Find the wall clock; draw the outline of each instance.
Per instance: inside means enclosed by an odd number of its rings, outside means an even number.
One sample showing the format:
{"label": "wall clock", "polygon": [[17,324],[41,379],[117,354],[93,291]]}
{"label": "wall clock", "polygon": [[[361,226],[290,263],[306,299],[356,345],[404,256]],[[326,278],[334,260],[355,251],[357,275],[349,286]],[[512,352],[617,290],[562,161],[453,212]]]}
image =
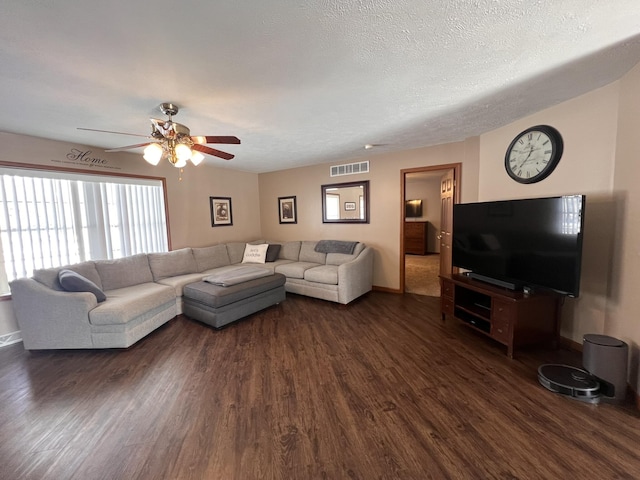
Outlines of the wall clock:
{"label": "wall clock", "polygon": [[539,125],[527,129],[516,136],[507,149],[505,157],[505,168],[509,176],[519,183],[528,184],[538,182],[550,175],[559,162],[563,152],[563,141],[559,132],[553,127],[546,125]]}

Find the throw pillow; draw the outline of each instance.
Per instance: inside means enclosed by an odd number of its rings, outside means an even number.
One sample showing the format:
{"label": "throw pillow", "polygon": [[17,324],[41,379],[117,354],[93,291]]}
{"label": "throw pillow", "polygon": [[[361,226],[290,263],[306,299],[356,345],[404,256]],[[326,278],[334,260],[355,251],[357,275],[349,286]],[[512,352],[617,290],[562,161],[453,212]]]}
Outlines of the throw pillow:
{"label": "throw pillow", "polygon": [[267,250],[269,245],[267,244],[251,245],[253,244],[246,244],[243,257],[242,263],[265,263]]}
{"label": "throw pillow", "polygon": [[266,262],[274,262],[278,259],[281,248],[281,244],[269,244],[266,255]]}
{"label": "throw pillow", "polygon": [[93,282],[72,270],[64,269],[59,272],[58,277],[60,284],[64,290],[72,292],[89,292],[94,294],[99,303],[106,300],[106,296],[102,290]]}

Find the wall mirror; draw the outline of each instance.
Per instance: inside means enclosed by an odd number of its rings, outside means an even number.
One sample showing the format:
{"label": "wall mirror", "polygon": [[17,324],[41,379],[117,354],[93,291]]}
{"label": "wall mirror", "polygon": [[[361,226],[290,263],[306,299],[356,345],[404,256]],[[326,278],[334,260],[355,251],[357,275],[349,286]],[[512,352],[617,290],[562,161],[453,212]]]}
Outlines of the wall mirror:
{"label": "wall mirror", "polygon": [[362,181],[358,182],[353,182],[324,185],[321,186],[323,219],[323,223],[369,223],[369,181]]}

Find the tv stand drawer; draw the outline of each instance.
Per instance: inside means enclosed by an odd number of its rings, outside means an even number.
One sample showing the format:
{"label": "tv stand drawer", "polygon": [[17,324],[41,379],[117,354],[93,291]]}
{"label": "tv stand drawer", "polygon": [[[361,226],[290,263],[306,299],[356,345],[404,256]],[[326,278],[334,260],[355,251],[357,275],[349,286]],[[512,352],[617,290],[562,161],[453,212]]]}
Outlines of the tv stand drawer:
{"label": "tv stand drawer", "polygon": [[503,319],[499,320],[495,318],[491,323],[491,337],[503,344],[508,345],[509,343],[509,338],[510,326],[509,319]]}

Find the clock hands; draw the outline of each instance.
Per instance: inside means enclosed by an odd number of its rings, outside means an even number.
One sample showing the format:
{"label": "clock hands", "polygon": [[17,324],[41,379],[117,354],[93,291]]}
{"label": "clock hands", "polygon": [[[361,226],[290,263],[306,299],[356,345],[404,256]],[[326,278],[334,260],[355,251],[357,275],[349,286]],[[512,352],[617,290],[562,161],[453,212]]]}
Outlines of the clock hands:
{"label": "clock hands", "polygon": [[518,167],[520,170],[525,165],[530,158],[534,150],[539,150],[539,148],[536,148],[532,145],[528,145],[531,147],[527,156]]}

